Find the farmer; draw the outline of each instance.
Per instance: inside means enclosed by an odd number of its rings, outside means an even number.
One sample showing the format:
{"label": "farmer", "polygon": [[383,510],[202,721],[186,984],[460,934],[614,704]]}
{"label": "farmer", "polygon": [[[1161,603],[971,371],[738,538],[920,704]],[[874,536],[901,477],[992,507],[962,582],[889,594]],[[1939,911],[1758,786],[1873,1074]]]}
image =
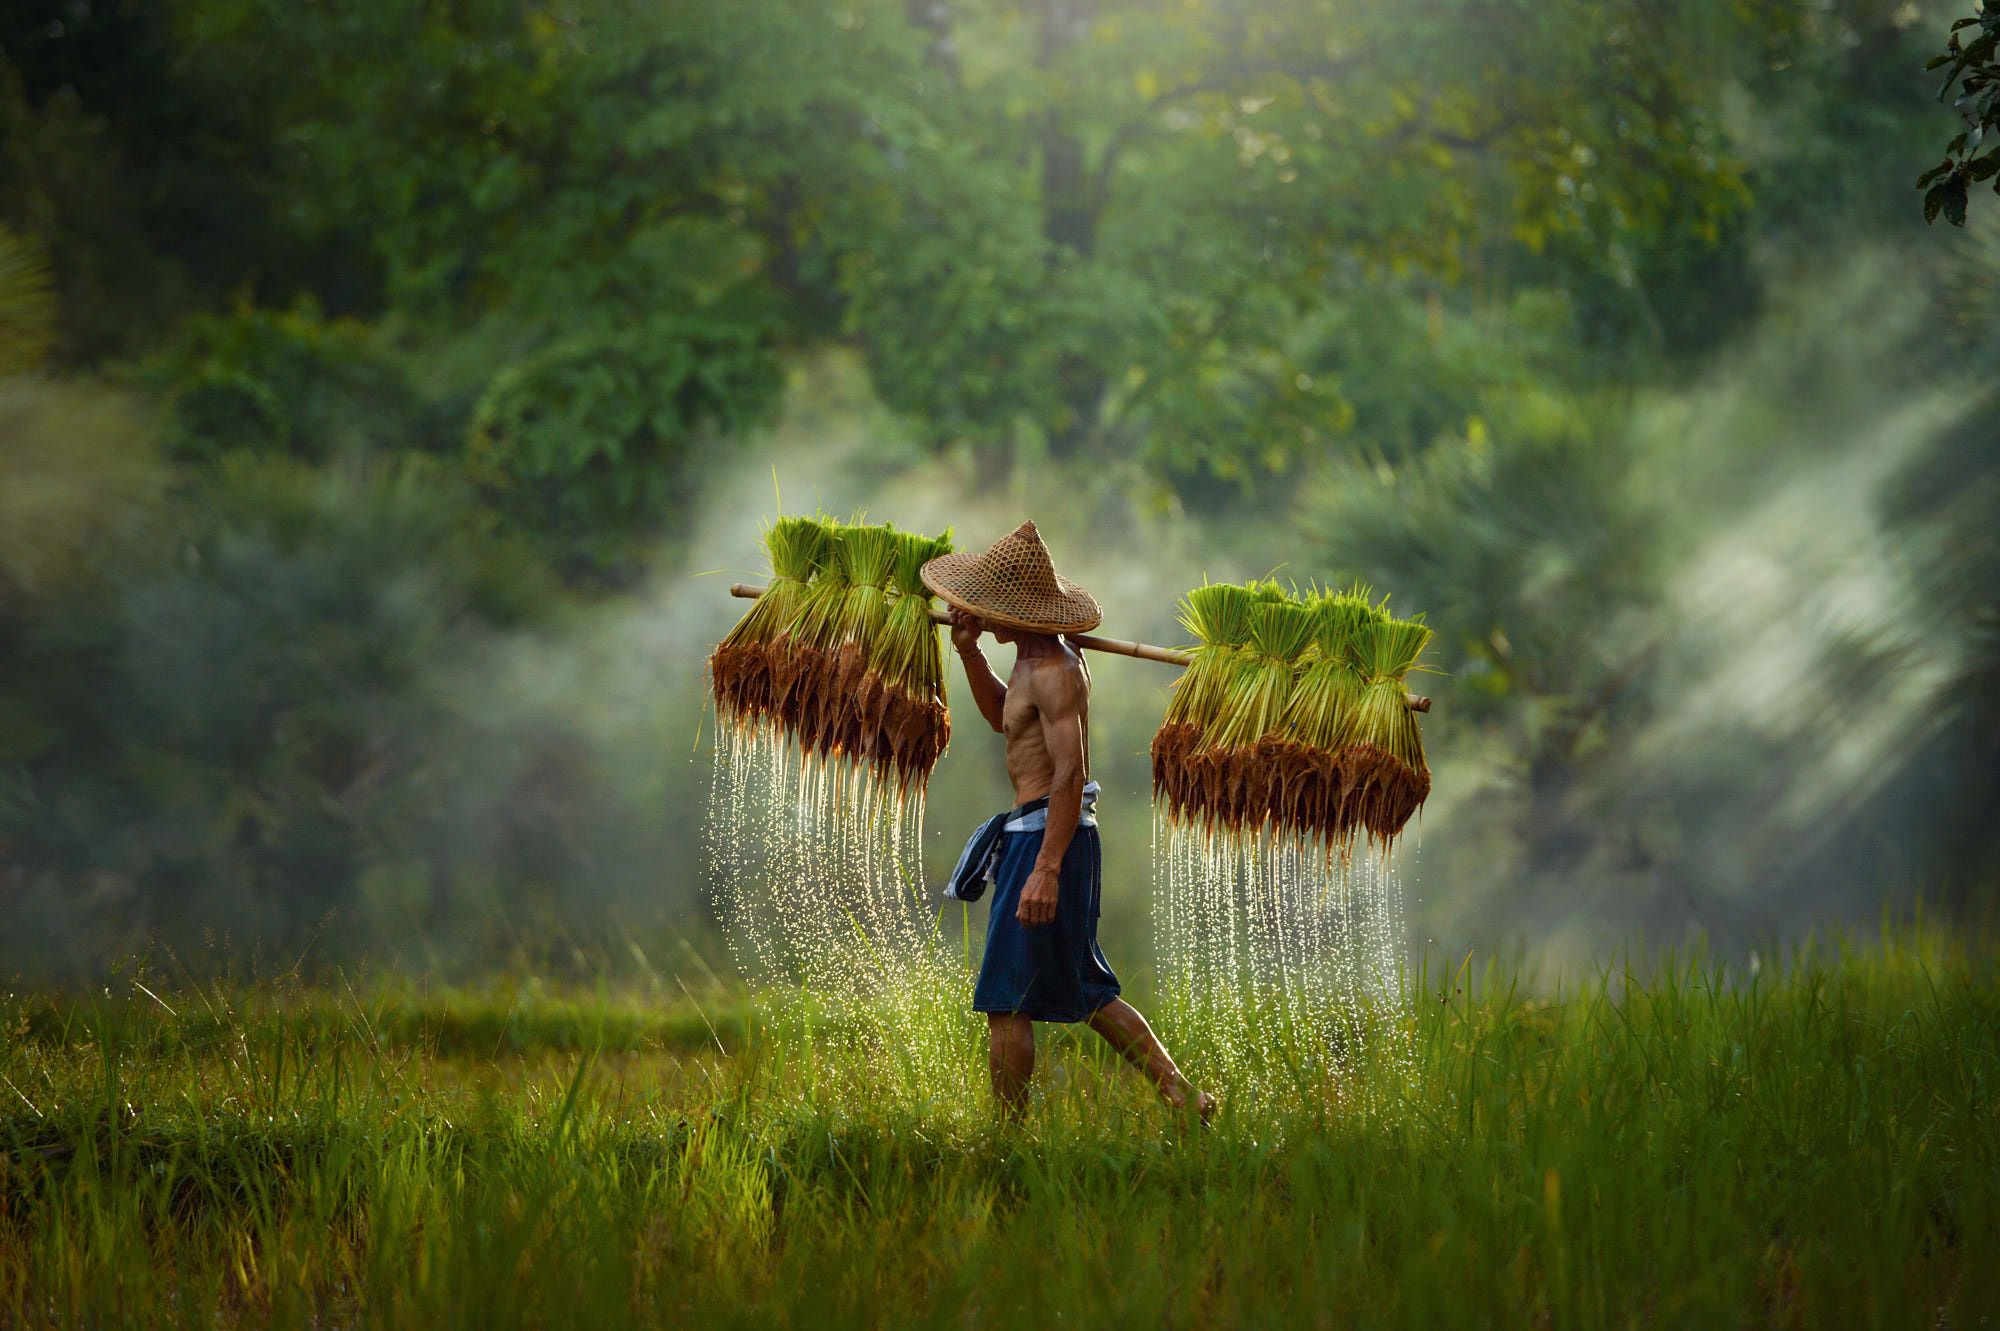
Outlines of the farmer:
{"label": "farmer", "polygon": [[[924,583],[951,606],[951,635],[981,715],[1005,740],[1005,759],[1018,804],[974,834],[947,893],[968,901],[993,884],[985,951],[972,1005],[989,1017],[989,1064],[994,1094],[1012,1118],[1023,1110],[1034,1061],[1033,1021],[1085,1022],[1154,1082],[1162,1096],[1177,1109],[1193,1101],[1204,1121],[1214,1110],[1214,1097],[1191,1086],[1139,1011],[1120,998],[1120,986],[1096,942],[1102,864],[1095,814],[1098,785],[1089,778],[1087,717],[1091,681],[1080,651],[1061,635],[1086,632],[1101,619],[1095,598],[1055,573],[1047,548],[1029,521],[981,554],[950,554],[931,560],[921,569]],[[1002,684],[978,645],[982,631],[1017,648],[1009,682]]]}

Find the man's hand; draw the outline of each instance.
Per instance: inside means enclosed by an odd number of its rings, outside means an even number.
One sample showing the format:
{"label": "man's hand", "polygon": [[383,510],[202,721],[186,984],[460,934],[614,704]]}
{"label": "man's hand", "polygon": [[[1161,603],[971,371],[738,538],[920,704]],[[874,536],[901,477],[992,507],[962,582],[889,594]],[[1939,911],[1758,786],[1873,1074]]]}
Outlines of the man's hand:
{"label": "man's hand", "polygon": [[976,649],[979,635],[986,630],[983,622],[978,616],[954,606],[949,610],[950,634],[955,649],[961,653]]}
{"label": "man's hand", "polygon": [[1038,926],[1050,923],[1056,916],[1059,888],[1057,870],[1037,867],[1033,870],[1023,886],[1018,902],[1017,918],[1023,925]]}

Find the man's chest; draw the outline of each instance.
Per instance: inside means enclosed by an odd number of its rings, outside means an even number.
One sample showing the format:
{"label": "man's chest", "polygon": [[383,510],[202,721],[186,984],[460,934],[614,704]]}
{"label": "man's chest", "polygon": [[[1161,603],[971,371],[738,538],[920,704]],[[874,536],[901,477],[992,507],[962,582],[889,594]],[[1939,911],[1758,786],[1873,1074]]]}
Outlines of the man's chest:
{"label": "man's chest", "polygon": [[1008,691],[1002,710],[1002,732],[1010,740],[1037,733],[1039,724],[1039,711],[1033,698],[1031,689],[1023,678],[1023,672],[1018,667],[1010,680]]}

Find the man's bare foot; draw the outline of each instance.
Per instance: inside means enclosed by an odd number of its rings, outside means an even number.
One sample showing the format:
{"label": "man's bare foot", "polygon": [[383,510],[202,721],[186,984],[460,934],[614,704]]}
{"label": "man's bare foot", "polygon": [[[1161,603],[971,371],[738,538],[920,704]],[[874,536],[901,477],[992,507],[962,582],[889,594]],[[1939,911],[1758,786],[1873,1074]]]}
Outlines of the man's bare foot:
{"label": "man's bare foot", "polygon": [[1204,1126],[1208,1126],[1217,1106],[1216,1098],[1210,1093],[1202,1091],[1183,1080],[1181,1085],[1168,1091],[1166,1095],[1169,1104],[1177,1110],[1185,1110],[1188,1106],[1189,1092],[1194,1096],[1194,1108]]}

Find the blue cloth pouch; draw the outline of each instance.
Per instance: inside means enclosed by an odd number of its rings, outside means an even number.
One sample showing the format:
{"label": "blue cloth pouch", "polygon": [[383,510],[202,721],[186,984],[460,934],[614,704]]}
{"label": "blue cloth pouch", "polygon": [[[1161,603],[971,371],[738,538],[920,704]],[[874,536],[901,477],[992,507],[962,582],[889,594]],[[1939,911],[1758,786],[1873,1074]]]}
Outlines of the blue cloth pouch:
{"label": "blue cloth pouch", "polygon": [[1006,827],[1010,821],[1036,809],[1046,809],[1048,799],[1044,797],[996,815],[982,823],[970,836],[947,880],[944,892],[945,898],[968,902],[976,902],[994,880]]}

